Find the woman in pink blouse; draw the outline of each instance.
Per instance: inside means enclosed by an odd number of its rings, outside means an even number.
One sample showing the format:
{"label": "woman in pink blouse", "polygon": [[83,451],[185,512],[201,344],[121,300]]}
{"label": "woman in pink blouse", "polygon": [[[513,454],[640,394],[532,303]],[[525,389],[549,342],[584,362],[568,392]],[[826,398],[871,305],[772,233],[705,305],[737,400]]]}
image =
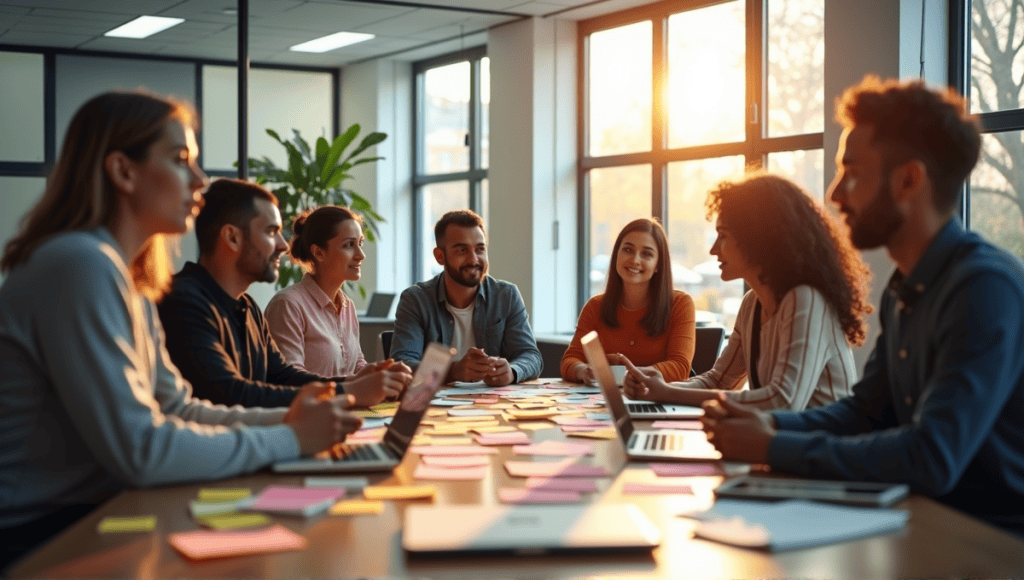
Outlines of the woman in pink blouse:
{"label": "woman in pink blouse", "polygon": [[290,243],[289,255],[307,271],[301,281],[279,291],[270,301],[265,312],[272,336],[287,361],[307,371],[324,376],[346,376],[371,372],[375,365],[367,365],[360,348],[358,320],[354,304],[340,289],[345,282],[360,280],[361,264],[365,257],[362,247],[364,241],[360,217],[348,208],[331,205],[305,212],[294,219],[292,228],[294,233]]}

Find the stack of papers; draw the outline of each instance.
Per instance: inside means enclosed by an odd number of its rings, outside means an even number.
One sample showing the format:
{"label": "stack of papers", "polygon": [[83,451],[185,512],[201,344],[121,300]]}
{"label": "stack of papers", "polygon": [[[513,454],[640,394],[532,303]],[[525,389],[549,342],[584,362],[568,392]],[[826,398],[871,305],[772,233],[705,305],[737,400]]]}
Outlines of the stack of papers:
{"label": "stack of papers", "polygon": [[910,513],[900,510],[841,506],[800,500],[791,500],[774,503],[724,499],[716,501],[711,510],[690,515],[701,520],[695,531],[695,536],[737,546],[780,551],[840,542],[901,529],[906,523]]}

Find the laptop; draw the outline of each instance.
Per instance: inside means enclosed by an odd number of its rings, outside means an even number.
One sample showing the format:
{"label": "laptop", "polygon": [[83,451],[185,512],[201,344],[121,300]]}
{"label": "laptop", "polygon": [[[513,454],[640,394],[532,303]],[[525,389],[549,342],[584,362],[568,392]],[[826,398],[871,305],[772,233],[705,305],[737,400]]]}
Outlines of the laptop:
{"label": "laptop", "polygon": [[384,293],[374,292],[371,297],[367,310],[364,316],[368,318],[387,318],[390,313],[392,304],[396,295],[392,293]]}
{"label": "laptop", "polygon": [[406,551],[417,554],[484,553],[513,553],[517,555],[534,555],[554,552],[596,550],[607,551],[649,550],[660,545],[661,532],[634,504],[605,504],[522,506],[480,506],[452,505],[436,506],[414,505],[406,508],[402,544]]}
{"label": "laptop", "polygon": [[609,407],[616,430],[623,443],[627,455],[630,459],[645,460],[679,460],[696,461],[721,460],[722,456],[706,438],[705,434],[701,431],[657,430],[639,430],[635,428],[606,358],[605,352],[595,331],[591,331],[581,339],[584,352],[589,362],[594,368],[598,383]]}
{"label": "laptop", "polygon": [[[703,408],[683,405],[659,403],[647,401],[631,399],[623,395],[623,400],[630,415],[635,418],[640,419],[699,419],[703,414]],[[617,385],[621,386],[627,368],[618,364],[610,367]]]}
{"label": "laptop", "polygon": [[336,472],[389,471],[400,464],[430,403],[446,377],[455,349],[431,342],[427,348],[408,388],[381,442],[349,444],[342,445],[338,458],[328,457],[311,457],[274,463],[272,469],[276,472]]}

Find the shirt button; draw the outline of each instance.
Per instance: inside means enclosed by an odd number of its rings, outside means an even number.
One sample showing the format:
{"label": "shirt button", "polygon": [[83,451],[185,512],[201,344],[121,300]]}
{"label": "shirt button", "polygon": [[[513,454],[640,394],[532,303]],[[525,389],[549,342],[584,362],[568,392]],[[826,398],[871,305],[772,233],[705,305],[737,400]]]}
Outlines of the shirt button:
{"label": "shirt button", "polygon": [[630,344],[631,346],[635,344],[636,343],[632,340],[630,340]]}
{"label": "shirt button", "polygon": [[900,349],[898,353],[899,358],[904,360],[908,358],[908,353],[906,349]]}
{"label": "shirt button", "polygon": [[908,396],[905,399],[905,401],[908,406],[913,404],[913,400],[912,397]]}

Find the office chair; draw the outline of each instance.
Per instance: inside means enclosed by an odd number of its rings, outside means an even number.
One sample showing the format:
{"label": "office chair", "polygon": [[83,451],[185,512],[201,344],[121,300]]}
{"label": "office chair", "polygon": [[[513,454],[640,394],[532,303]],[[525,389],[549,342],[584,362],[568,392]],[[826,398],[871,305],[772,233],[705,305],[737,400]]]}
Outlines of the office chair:
{"label": "office chair", "polygon": [[387,330],[381,332],[378,336],[378,341],[377,346],[379,355],[378,360],[384,360],[389,358],[391,349],[392,340],[394,332],[393,330]]}
{"label": "office chair", "polygon": [[691,365],[691,377],[701,374],[712,368],[717,359],[723,343],[725,328],[720,326],[698,326],[696,330],[695,350]]}

